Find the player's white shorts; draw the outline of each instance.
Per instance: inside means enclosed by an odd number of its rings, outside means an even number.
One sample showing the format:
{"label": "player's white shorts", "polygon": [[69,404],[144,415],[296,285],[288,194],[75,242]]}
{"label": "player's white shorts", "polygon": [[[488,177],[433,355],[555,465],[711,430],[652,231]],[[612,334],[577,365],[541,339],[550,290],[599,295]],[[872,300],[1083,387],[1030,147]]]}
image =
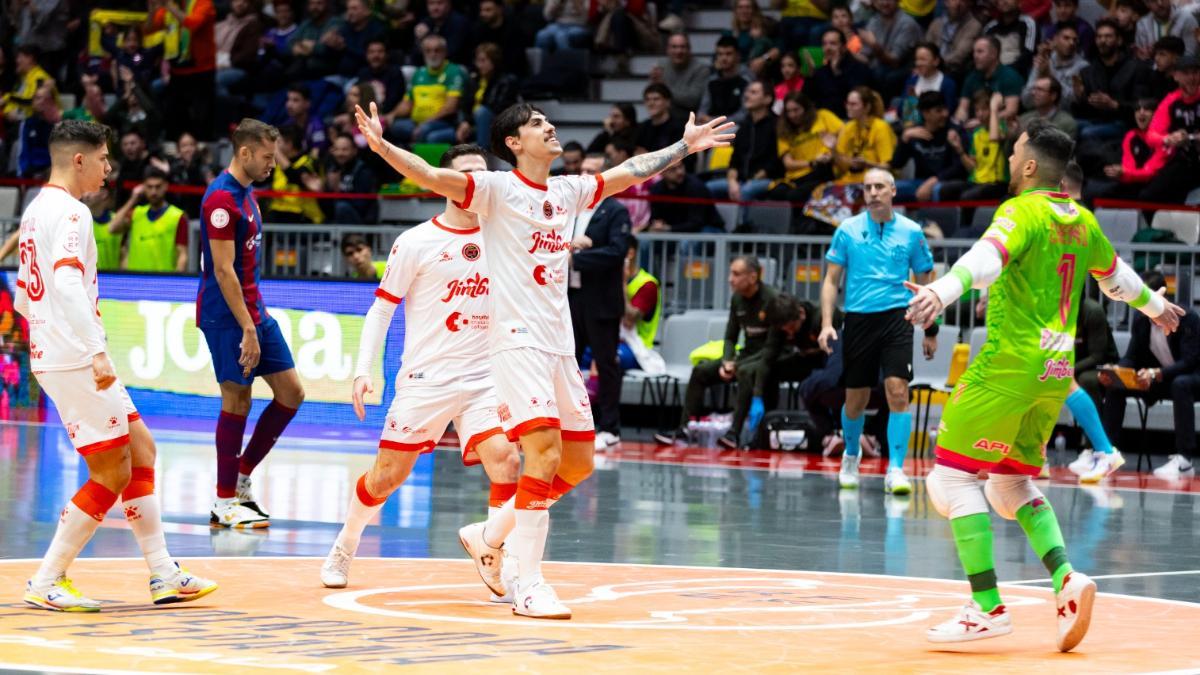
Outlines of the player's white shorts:
{"label": "player's white shorts", "polygon": [[129,424],[141,417],[119,379],[105,390],[97,391],[91,367],[86,368],[62,371],[46,371],[35,373],[38,383],[55,405],[77,452],[84,456],[122,446],[130,443]]}
{"label": "player's white shorts", "polygon": [[498,396],[500,400],[499,415],[505,433],[510,440],[515,441],[523,434],[539,428],[559,428],[564,441],[593,441],[595,436],[594,424],[589,396],[576,360],[572,357],[555,354],[534,348],[516,348],[501,351],[492,355],[492,370]]}
{"label": "player's white shorts", "polygon": [[487,374],[435,384],[401,384],[387,413],[379,447],[383,449],[422,453],[431,451],[441,439],[448,425],[452,420],[459,437],[463,463],[468,466],[481,463],[475,448],[484,440],[502,433],[497,412],[497,400],[492,378]]}

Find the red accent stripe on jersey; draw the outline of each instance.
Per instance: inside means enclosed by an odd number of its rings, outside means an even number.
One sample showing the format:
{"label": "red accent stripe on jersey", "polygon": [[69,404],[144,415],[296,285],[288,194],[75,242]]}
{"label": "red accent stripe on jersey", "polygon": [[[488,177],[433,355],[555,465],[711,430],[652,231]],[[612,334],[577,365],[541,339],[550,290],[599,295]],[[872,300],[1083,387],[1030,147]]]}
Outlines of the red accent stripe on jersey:
{"label": "red accent stripe on jersey", "polygon": [[1107,270],[1089,270],[1089,273],[1094,277],[1100,279],[1108,278],[1114,274],[1118,265],[1119,257],[1114,254],[1114,256],[1111,264]]}
{"label": "red accent stripe on jersey", "polygon": [[1005,266],[1009,263],[1009,253],[1003,243],[994,238],[988,237],[983,239],[983,241],[987,241],[997,248],[1002,257],[1002,265]]}
{"label": "red accent stripe on jersey", "polygon": [[584,431],[572,430],[561,430],[561,437],[563,441],[595,441],[595,431],[593,430]]}
{"label": "red accent stripe on jersey", "polygon": [[384,449],[407,452],[414,452],[423,453],[432,451],[436,445],[436,441],[423,441],[419,443],[404,443],[381,439],[379,445],[380,449]]}
{"label": "red accent stripe on jersey", "polygon": [[381,288],[377,288],[375,291],[375,296],[398,305],[401,303],[401,299],[389,293],[385,290]]}
{"label": "red accent stripe on jersey", "polygon": [[519,424],[511,430],[506,433],[507,438],[513,442],[517,442],[521,436],[535,430],[544,428],[561,429],[561,424],[559,418],[545,417],[538,417],[526,421]]}
{"label": "red accent stripe on jersey", "polygon": [[16,286],[19,288],[23,289],[27,288],[26,284],[23,280],[19,279],[16,282]]}
{"label": "red accent stripe on jersey", "polygon": [[116,438],[98,442],[77,448],[77,452],[81,455],[85,456],[104,451],[123,446],[129,444],[130,440],[129,434],[124,435]]}
{"label": "red accent stripe on jersey", "polygon": [[1046,190],[1035,190],[1030,194],[1041,194],[1054,199],[1070,199],[1070,194],[1063,192],[1058,192]]}
{"label": "red accent stripe on jersey", "polygon": [[465,195],[462,202],[451,202],[457,207],[464,210],[469,208],[473,199],[475,188],[475,183],[473,178],[470,173],[466,173],[467,184],[465,190]]}
{"label": "red accent stripe on jersey", "polygon": [[594,209],[602,199],[605,186],[605,183],[602,175],[596,174],[596,180],[597,184],[593,200],[586,209]]}
{"label": "red accent stripe on jersey", "polygon": [[53,265],[53,269],[56,270],[62,267],[69,266],[79,269],[81,273],[86,273],[84,265],[75,257],[74,257],[57,260]]}
{"label": "red accent stripe on jersey", "polygon": [[128,414],[128,422],[131,423],[141,419],[141,416],[139,412],[135,411],[135,412]]}
{"label": "red accent stripe on jersey", "polygon": [[517,169],[513,169],[513,174],[520,180],[528,186],[543,191],[548,191],[548,186],[536,183],[529,179]]}
{"label": "red accent stripe on jersey", "polygon": [[432,218],[432,223],[437,227],[449,233],[459,235],[467,235],[476,233],[480,231],[480,229],[477,225],[475,228],[464,230],[447,227],[441,224],[436,216]]}

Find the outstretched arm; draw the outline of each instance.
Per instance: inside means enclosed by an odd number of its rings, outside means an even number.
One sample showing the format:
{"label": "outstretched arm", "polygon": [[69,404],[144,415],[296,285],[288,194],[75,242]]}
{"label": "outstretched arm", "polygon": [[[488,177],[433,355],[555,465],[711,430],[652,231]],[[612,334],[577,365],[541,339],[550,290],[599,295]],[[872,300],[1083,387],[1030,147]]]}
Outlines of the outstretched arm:
{"label": "outstretched arm", "polygon": [[711,148],[728,146],[735,136],[729,132],[736,124],[725,121],[725,117],[718,117],[705,124],[697,125],[693,112],[685,128],[683,138],[670,146],[657,151],[632,157],[621,164],[606,171],[602,175],[604,188],[600,199],[620,193],[632,186],[642,183],[690,154]]}
{"label": "outstretched arm", "polygon": [[1179,326],[1179,318],[1187,312],[1164,298],[1166,287],[1156,292],[1151,291],[1144,283],[1139,275],[1120,258],[1116,256],[1112,269],[1099,274],[1092,272],[1102,292],[1111,299],[1127,303],[1144,314],[1169,335]]}
{"label": "outstretched arm", "polygon": [[372,151],[381,156],[390,166],[425,190],[431,191],[457,202],[462,202],[466,197],[466,188],[468,183],[466,175],[458,171],[433,167],[420,157],[396,146],[384,139],[382,126],[376,104],[371,102],[369,116],[356,104],[355,113],[357,124]]}

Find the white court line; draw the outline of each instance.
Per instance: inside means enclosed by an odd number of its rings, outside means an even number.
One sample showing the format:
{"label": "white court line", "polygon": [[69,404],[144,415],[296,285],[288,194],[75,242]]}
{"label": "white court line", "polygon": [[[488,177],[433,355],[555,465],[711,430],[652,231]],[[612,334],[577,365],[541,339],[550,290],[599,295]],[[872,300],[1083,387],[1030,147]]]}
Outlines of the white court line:
{"label": "white court line", "polygon": [[[1096,580],[1164,576],[1189,575],[1200,574],[1200,570],[1180,570],[1174,571],[1133,573],[1116,574],[1104,575],[1088,575],[1090,579]],[[1001,585],[1019,585],[1049,583],[1053,581],[1051,578],[1027,580],[1007,582]]]}
{"label": "white court line", "polygon": [[[106,669],[91,667],[84,668],[76,667],[41,665],[0,662],[0,668],[6,671],[36,672],[45,673],[70,673],[108,675],[143,675],[146,670],[130,670]],[[183,675],[190,671],[171,671]]]}

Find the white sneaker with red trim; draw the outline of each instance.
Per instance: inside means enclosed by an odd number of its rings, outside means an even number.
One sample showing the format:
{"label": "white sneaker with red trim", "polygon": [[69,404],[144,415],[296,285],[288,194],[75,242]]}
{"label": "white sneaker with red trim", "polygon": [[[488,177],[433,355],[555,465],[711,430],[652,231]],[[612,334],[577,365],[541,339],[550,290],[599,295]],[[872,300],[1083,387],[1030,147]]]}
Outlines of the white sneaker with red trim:
{"label": "white sneaker with red trim", "polygon": [[1069,652],[1082,641],[1089,627],[1096,591],[1096,583],[1082,573],[1073,571],[1064,578],[1062,588],[1056,595],[1057,619],[1058,624],[1057,643],[1058,649],[1063,652]]}
{"label": "white sneaker with red trim", "polygon": [[964,642],[1002,636],[1012,632],[1012,625],[1010,615],[1004,604],[999,605],[990,612],[984,612],[973,599],[965,605],[954,618],[926,630],[927,641],[938,643]]}

